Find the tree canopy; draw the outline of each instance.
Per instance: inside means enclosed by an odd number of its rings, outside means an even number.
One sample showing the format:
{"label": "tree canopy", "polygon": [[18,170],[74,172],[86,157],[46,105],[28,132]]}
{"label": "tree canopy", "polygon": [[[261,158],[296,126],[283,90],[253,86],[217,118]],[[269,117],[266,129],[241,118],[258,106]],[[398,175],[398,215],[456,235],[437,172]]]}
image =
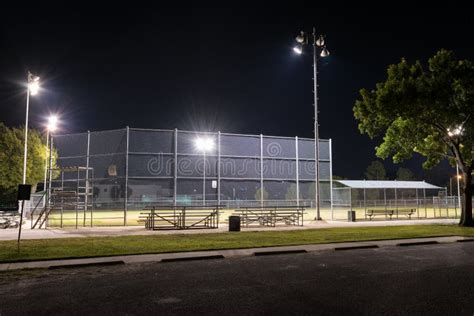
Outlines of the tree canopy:
{"label": "tree canopy", "polygon": [[377,160],[376,161],[372,161],[370,165],[366,168],[365,176],[367,180],[385,180],[386,178],[386,170],[382,162]]}
{"label": "tree canopy", "polygon": [[410,169],[401,167],[397,170],[396,178],[397,180],[404,181],[412,181],[416,180],[416,176],[415,175]]}
{"label": "tree canopy", "polygon": [[471,183],[473,166],[474,122],[473,118],[474,106],[474,63],[468,60],[458,60],[452,51],[440,50],[424,65],[420,62],[410,63],[403,58],[400,63],[388,66],[386,81],[375,84],[375,89],[362,89],[354,107],[354,116],[359,121],[359,131],[372,138],[383,135],[383,141],[376,148],[376,155],[384,159],[391,157],[396,164],[412,157],[413,153],[418,153],[426,158],[423,165],[426,169],[438,164],[444,159],[448,159],[453,166],[458,164],[466,180],[463,189],[464,199],[461,225],[472,226],[472,198]]}
{"label": "tree canopy", "polygon": [[[0,122],[0,195],[3,201],[15,199],[15,194],[17,186],[22,182],[23,168],[24,140],[24,128],[9,128]],[[35,186],[44,179],[44,171],[46,160],[49,154],[48,150],[45,143],[46,141],[37,130],[28,129],[28,153],[26,179],[28,184]],[[53,152],[53,162],[56,155]]]}

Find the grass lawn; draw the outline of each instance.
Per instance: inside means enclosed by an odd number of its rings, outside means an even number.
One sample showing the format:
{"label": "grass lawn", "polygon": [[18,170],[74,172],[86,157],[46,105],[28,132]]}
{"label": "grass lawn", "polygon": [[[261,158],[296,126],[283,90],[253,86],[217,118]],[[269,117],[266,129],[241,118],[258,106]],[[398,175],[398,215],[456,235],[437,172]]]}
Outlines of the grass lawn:
{"label": "grass lawn", "polygon": [[444,236],[456,235],[474,237],[474,228],[464,228],[453,225],[415,225],[411,226],[373,227],[337,228],[289,231],[244,232],[236,233],[189,234],[107,237],[62,238],[58,239],[24,240],[21,244],[21,252],[17,252],[16,241],[0,241],[0,262],[63,258],[103,256],[190,251],[244,248],[341,242],[423,237]]}

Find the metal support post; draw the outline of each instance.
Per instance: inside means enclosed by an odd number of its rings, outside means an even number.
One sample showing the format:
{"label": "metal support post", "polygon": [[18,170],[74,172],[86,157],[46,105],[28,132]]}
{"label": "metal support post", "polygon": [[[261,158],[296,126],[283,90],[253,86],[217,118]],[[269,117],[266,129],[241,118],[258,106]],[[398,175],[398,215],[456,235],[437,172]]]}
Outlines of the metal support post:
{"label": "metal support post", "polygon": [[264,135],[260,134],[260,191],[261,189],[260,196],[260,204],[262,208],[264,205],[264,197],[263,174],[263,136]]}
{"label": "metal support post", "polygon": [[129,163],[129,148],[130,142],[129,144],[130,134],[130,129],[127,125],[126,130],[126,146],[125,167],[125,186],[124,207],[124,226],[128,225],[127,224],[128,202],[128,183]]}
{"label": "metal support post", "polygon": [[174,181],[173,188],[173,204],[176,208],[177,202],[177,173],[178,167],[177,169],[178,161],[177,151],[178,139],[178,130],[176,127],[174,130],[174,161],[173,168],[174,166],[173,177],[173,183]]}
{"label": "metal support post", "polygon": [[220,185],[221,179],[221,133],[222,132],[218,131],[217,138],[217,186],[217,215],[219,212],[220,203],[221,193]]}
{"label": "metal support post", "polygon": [[329,139],[329,150],[330,168],[330,195],[331,219],[334,220],[333,199],[333,176],[332,169],[333,165],[332,154],[332,139]]}
{"label": "metal support post", "polygon": [[300,204],[299,201],[299,195],[300,197],[299,190],[299,155],[298,140],[298,136],[296,136],[295,139],[295,148],[296,156],[295,154],[296,160],[296,204],[298,208]]}

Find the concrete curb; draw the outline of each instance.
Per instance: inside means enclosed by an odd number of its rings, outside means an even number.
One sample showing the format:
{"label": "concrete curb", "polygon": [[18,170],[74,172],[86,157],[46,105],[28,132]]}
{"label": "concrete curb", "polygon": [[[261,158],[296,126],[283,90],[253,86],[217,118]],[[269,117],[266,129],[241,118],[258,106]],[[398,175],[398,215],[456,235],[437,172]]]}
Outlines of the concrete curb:
{"label": "concrete curb", "polygon": [[0,271],[8,271],[24,269],[46,269],[71,268],[91,266],[100,266],[122,264],[144,263],[149,262],[175,262],[197,260],[225,259],[250,256],[257,256],[295,254],[322,251],[331,251],[342,250],[346,251],[368,249],[372,248],[393,247],[441,244],[474,241],[474,239],[461,236],[451,236],[449,237],[419,238],[356,242],[351,242],[289,246],[223,250],[213,251],[204,251],[169,253],[115,256],[74,259],[64,259],[9,263],[0,264]]}

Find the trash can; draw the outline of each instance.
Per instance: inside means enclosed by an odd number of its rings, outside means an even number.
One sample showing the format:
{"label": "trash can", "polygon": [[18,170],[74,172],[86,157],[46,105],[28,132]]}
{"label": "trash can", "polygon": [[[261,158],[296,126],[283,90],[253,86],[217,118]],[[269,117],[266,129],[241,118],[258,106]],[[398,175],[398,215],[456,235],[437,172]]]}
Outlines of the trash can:
{"label": "trash can", "polygon": [[229,231],[232,232],[237,232],[241,230],[240,227],[240,216],[229,216]]}
{"label": "trash can", "polygon": [[351,222],[355,222],[356,220],[356,215],[355,211],[351,210],[349,210],[348,213],[348,221]]}

